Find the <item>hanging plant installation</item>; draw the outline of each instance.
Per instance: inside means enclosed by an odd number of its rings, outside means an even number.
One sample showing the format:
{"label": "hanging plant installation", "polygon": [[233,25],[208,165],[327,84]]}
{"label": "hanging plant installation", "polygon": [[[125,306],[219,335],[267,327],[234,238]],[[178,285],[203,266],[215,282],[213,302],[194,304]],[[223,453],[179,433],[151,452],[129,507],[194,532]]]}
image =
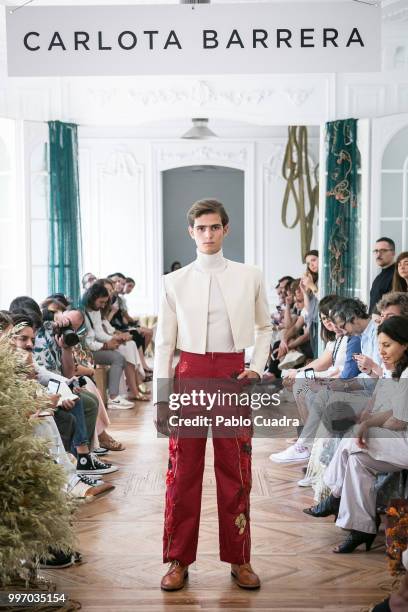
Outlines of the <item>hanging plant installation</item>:
{"label": "hanging plant installation", "polygon": [[359,244],[358,177],[358,172],[360,164],[360,157],[357,145],[357,122],[354,118],[340,121],[326,123],[327,167],[327,183],[324,240],[324,293],[333,293],[344,296],[353,296],[358,288],[358,260]]}
{"label": "hanging plant installation", "polygon": [[[309,251],[313,234],[313,226],[315,213],[318,209],[319,189],[317,176],[318,166],[317,164],[311,173],[309,162],[308,149],[308,132],[306,126],[288,126],[288,142],[286,147],[282,169],[282,175],[287,183],[283,200],[281,219],[285,228],[292,229],[299,223],[301,239],[301,256],[303,262],[307,252]],[[288,223],[288,213],[289,203],[292,198],[295,205],[295,218],[292,224]]]}

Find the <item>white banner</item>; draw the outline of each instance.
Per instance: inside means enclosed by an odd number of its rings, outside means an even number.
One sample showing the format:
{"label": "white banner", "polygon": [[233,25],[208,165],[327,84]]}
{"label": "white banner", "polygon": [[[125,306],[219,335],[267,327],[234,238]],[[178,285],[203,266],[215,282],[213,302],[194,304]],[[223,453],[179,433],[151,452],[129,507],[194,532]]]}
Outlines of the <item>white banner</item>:
{"label": "white banner", "polygon": [[336,2],[318,1],[305,2],[286,2],[239,4],[103,6],[27,6],[12,13],[7,9],[7,38],[8,70],[9,76],[63,76],[165,74],[241,74],[266,73],[363,72],[380,70],[381,32],[380,8],[350,0]]}

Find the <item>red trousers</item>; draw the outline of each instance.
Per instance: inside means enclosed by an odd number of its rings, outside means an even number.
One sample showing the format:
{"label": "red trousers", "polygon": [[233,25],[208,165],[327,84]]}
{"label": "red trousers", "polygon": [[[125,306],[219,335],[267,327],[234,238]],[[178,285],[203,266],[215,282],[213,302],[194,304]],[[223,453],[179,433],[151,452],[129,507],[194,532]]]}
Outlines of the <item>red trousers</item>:
{"label": "red trousers", "polygon": [[[163,562],[177,560],[187,566],[195,561],[198,541],[203,475],[205,462],[206,432],[200,437],[190,438],[179,435],[176,430],[169,439],[169,462],[166,483],[166,497],[163,544]],[[214,457],[214,466],[216,479],[219,531],[220,559],[228,563],[243,564],[250,561],[250,516],[251,462],[251,427],[233,429],[229,437],[213,437]],[[208,353],[204,355],[182,352],[179,363],[176,369],[175,383],[191,378],[210,379],[222,378],[231,380],[231,376],[242,372],[244,368],[244,353]]]}

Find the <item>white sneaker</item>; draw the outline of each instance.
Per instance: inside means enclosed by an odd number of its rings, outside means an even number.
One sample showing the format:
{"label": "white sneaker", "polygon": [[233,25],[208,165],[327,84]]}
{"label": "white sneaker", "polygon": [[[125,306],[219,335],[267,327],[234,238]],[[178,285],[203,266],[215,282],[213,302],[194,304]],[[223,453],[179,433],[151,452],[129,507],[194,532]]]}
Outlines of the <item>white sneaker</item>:
{"label": "white sneaker", "polygon": [[269,459],[274,462],[279,463],[286,463],[299,461],[303,461],[309,458],[310,452],[308,449],[300,450],[296,444],[294,444],[286,449],[286,450],[279,453],[274,453],[270,455]]}
{"label": "white sneaker", "polygon": [[312,486],[314,482],[314,478],[306,476],[305,477],[297,482],[298,486],[303,487],[310,487]]}
{"label": "white sneaker", "polygon": [[130,401],[126,395],[119,395],[118,397],[124,402],[132,406],[135,404],[131,400]]}
{"label": "white sneaker", "polygon": [[134,408],[134,404],[126,400],[119,396],[118,396],[114,399],[110,398],[108,401],[107,408],[110,409],[128,410],[129,409]]}

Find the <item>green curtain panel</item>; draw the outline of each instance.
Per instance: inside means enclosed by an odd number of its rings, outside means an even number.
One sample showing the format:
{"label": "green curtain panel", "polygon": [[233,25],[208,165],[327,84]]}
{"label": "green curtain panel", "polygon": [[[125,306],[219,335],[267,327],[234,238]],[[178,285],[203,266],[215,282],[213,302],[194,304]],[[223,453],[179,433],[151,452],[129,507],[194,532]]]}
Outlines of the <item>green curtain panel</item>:
{"label": "green curtain panel", "polygon": [[82,255],[78,163],[78,141],[76,125],[52,120],[49,124],[50,170],[50,229],[49,252],[49,287],[50,293],[61,292],[67,295],[77,304],[80,298],[80,272]]}
{"label": "green curtain panel", "polygon": [[347,119],[326,123],[327,180],[326,189],[326,202],[324,232],[324,261],[322,295],[334,293],[342,296],[355,297],[359,290],[360,282],[360,232],[359,180],[360,155],[357,146],[357,119]]}

